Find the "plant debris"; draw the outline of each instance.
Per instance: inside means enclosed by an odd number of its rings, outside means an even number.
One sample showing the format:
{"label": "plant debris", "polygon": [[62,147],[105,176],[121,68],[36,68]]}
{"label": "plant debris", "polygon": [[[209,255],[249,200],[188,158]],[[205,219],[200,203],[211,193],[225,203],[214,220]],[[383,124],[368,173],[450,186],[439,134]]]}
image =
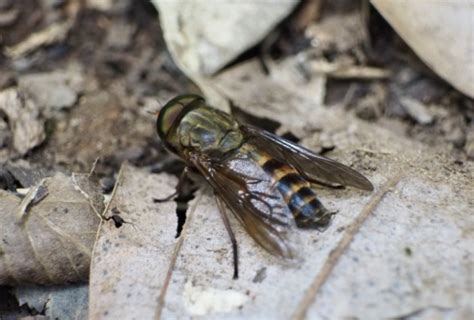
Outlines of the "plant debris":
{"label": "plant debris", "polygon": [[429,109],[422,103],[414,99],[407,97],[400,98],[400,102],[410,116],[420,124],[425,125],[431,124],[434,120],[433,114],[431,114]]}
{"label": "plant debris", "polygon": [[17,9],[12,9],[2,12],[0,12],[0,27],[6,27],[12,25],[18,18],[19,14],[19,10]]}
{"label": "plant debris", "polygon": [[[167,45],[170,51],[185,72],[191,76],[200,74],[209,75],[214,73],[237,57],[244,51],[257,43],[286,16],[291,12],[297,2],[293,0],[288,0],[273,2],[270,6],[264,2],[235,3],[231,2],[219,2],[211,6],[204,2],[193,0],[188,2],[172,2],[152,1],[159,10],[165,38],[167,39]],[[234,26],[238,24],[243,29],[235,33]],[[232,37],[226,36],[233,33]],[[194,19],[197,15],[200,19]]]}
{"label": "plant debris", "polygon": [[29,151],[43,142],[46,136],[44,129],[44,122],[40,117],[40,112],[37,105],[29,98],[15,88],[12,88],[0,91],[0,111],[5,114],[12,132],[12,146],[20,155],[24,155]]}
{"label": "plant debris", "polygon": [[68,22],[55,23],[40,31],[34,33],[23,41],[13,46],[6,49],[6,55],[10,58],[17,59],[22,57],[34,51],[40,47],[64,41],[68,33],[72,26],[71,22],[67,21]]}
{"label": "plant debris", "polygon": [[[165,152],[156,135],[154,114],[171,98],[181,93],[201,92],[212,105],[351,166],[369,176],[378,188],[398,171],[404,174],[400,184],[388,191],[372,214],[368,217],[307,306],[308,318],[368,317],[373,318],[468,318],[472,289],[466,276],[472,268],[472,224],[470,218],[474,152],[474,102],[464,87],[472,84],[463,59],[448,60],[450,75],[463,80],[449,78],[411,42],[391,18],[388,23],[373,5],[388,1],[337,1],[309,0],[299,4],[290,0],[271,9],[268,2],[258,6],[262,12],[250,14],[244,10],[255,5],[241,5],[229,15],[229,5],[219,5],[207,11],[225,19],[196,18],[195,0],[182,5],[160,0],[156,7],[149,0],[40,0],[0,0],[0,249],[0,280],[16,287],[0,286],[0,316],[70,317],[87,311],[86,297],[64,293],[75,286],[53,287],[72,303],[53,309],[54,294],[38,294],[38,300],[24,298],[30,293],[16,282],[62,283],[86,281],[91,260],[89,317],[184,318],[201,315],[217,318],[230,317],[290,318],[313,281],[317,280],[336,245],[351,227],[372,195],[356,194],[354,190],[318,188],[318,195],[329,208],[340,211],[325,233],[299,232],[304,260],[296,266],[285,265],[262,252],[233,220],[241,254],[241,278],[231,281],[231,250],[212,195],[201,187],[195,200],[155,204],[152,200],[171,194],[183,164]],[[439,13],[438,25],[428,37],[442,36],[463,19],[444,19],[464,5],[465,0],[456,5],[412,4]],[[431,41],[427,55],[450,52],[464,45],[465,28],[454,37],[456,44],[444,51],[445,40]],[[12,258],[17,281],[5,273],[5,257]],[[407,26],[424,23],[428,15],[408,21]],[[98,218],[103,212],[102,193],[109,203],[104,217]],[[52,272],[53,282],[45,276],[42,265]],[[396,10],[409,19],[405,5]],[[12,293],[29,305],[21,307]],[[208,299],[223,292],[224,299]],[[236,303],[226,303],[229,296],[237,298]],[[14,213],[22,213],[24,226]],[[90,172],[90,177],[71,172]],[[123,175],[117,173],[125,160]],[[67,308],[63,314],[52,311]]]}
{"label": "plant debris", "polygon": [[52,72],[32,74],[23,75],[19,78],[18,83],[20,90],[27,93],[36,103],[41,108],[45,110],[46,114],[54,114],[54,111],[72,107],[78,99],[78,95],[84,90],[84,80],[79,70],[71,69],[66,71],[60,70]]}
{"label": "plant debris", "polygon": [[88,286],[83,284],[76,284],[65,286],[49,286],[45,287],[35,286],[23,286],[17,287],[14,291],[15,296],[17,297],[18,301],[21,306],[26,306],[38,314],[44,315],[48,319],[87,319],[88,290]]}
{"label": "plant debris", "polygon": [[[0,252],[0,284],[5,285],[34,284],[62,284],[87,280],[92,246],[96,236],[98,224],[98,219],[89,203],[74,187],[71,178],[59,173],[52,177],[43,179],[40,184],[30,189],[30,191],[22,200],[12,193],[0,190],[0,233],[1,237]],[[97,193],[86,178],[81,178],[81,182],[90,193],[92,202],[99,211],[102,206],[101,195]]]}

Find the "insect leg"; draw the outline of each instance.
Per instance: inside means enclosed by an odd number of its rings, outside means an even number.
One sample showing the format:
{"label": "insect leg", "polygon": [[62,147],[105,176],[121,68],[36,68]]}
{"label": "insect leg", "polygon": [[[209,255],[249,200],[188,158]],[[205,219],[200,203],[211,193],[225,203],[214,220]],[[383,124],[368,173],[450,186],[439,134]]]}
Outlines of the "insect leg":
{"label": "insect leg", "polygon": [[233,253],[234,272],[233,279],[237,279],[238,277],[238,251],[237,242],[229,221],[226,211],[225,205],[219,197],[220,196],[216,195],[216,200],[219,210],[219,212],[223,221],[228,234],[231,241]]}
{"label": "insect leg", "polygon": [[181,194],[183,190],[184,182],[186,181],[189,170],[189,168],[185,167],[181,174],[177,185],[175,191],[170,195],[164,198],[155,198],[152,200],[156,203],[160,203],[165,202],[172,200],[175,197],[180,195]]}

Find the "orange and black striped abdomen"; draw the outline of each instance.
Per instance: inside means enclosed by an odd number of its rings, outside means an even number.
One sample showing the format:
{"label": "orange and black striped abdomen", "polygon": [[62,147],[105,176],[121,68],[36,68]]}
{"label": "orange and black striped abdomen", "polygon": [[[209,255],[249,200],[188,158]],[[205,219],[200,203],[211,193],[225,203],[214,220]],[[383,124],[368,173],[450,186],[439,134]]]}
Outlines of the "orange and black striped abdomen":
{"label": "orange and black striped abdomen", "polygon": [[278,160],[268,157],[262,155],[259,162],[266,173],[271,175],[277,188],[280,192],[285,200],[293,215],[297,226],[301,228],[323,228],[327,226],[330,221],[332,214],[328,212],[317,198],[315,191],[311,187],[310,183],[300,175],[298,171],[293,167]]}

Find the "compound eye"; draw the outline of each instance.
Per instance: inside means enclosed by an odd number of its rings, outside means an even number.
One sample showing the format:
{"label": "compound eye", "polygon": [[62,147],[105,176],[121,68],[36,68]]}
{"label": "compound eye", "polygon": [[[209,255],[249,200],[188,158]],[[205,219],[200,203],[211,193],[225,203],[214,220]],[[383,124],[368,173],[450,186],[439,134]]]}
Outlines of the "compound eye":
{"label": "compound eye", "polygon": [[181,103],[176,103],[172,105],[166,105],[160,112],[158,117],[157,126],[158,133],[161,139],[164,139],[169,130],[177,119],[184,107]]}
{"label": "compound eye", "polygon": [[165,139],[170,129],[174,126],[176,121],[180,121],[183,110],[190,104],[200,100],[203,101],[205,100],[201,97],[193,94],[179,96],[169,101],[162,109],[159,113],[157,120],[157,130],[160,137],[163,141]]}

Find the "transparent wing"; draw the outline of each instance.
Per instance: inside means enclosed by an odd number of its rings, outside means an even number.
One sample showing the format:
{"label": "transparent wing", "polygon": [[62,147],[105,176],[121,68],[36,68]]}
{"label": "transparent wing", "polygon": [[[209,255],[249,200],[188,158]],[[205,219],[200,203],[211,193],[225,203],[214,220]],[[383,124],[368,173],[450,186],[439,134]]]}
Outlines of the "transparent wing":
{"label": "transparent wing", "polygon": [[[256,164],[249,161],[247,165],[248,172],[244,173],[235,168],[236,163],[229,165],[228,161],[224,163],[214,163],[197,160],[191,162],[205,178],[214,190],[219,198],[226,204],[237,219],[255,241],[271,254],[285,258],[295,258],[294,252],[289,241],[289,234],[294,227],[293,217],[286,204],[277,190],[270,187],[265,177],[259,174],[253,174]],[[244,164],[245,160],[237,160],[233,161],[242,161],[237,166]]]}
{"label": "transparent wing", "polygon": [[306,178],[311,181],[323,183],[331,185],[335,184],[355,187],[364,190],[373,191],[373,184],[365,177],[356,171],[336,161],[314,153],[310,150],[292,142],[256,127],[246,125],[242,125],[241,130],[250,142],[254,144],[258,147],[262,148],[272,156],[280,161],[288,163],[293,166]]}

